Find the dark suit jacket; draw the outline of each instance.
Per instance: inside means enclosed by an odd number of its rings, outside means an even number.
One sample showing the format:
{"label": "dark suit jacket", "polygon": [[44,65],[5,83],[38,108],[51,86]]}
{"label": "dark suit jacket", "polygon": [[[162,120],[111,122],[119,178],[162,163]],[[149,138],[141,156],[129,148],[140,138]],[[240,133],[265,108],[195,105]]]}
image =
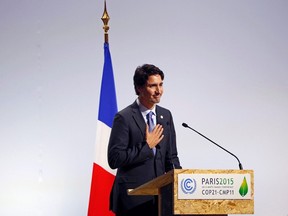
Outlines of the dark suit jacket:
{"label": "dark suit jacket", "polygon": [[135,188],[174,168],[181,168],[177,153],[175,129],[172,116],[170,111],[160,106],[156,106],[157,124],[161,124],[164,129],[164,138],[157,146],[157,152],[155,156],[145,140],[145,132],[146,124],[140,111],[138,104],[135,102],[116,114],[114,120],[108,147],[108,160],[109,166],[113,169],[118,169],[110,196],[110,208],[114,213],[119,213],[153,199],[153,196],[127,196],[127,190]]}

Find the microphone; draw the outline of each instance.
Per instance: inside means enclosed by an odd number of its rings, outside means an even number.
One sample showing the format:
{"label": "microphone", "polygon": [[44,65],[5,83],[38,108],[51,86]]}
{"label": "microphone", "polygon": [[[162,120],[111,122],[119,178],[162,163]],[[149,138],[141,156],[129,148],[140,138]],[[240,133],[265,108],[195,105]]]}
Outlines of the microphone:
{"label": "microphone", "polygon": [[188,125],[186,123],[182,123],[182,126],[186,128],[188,128],[192,130],[200,135],[214,144],[228,153],[236,158],[239,164],[239,169],[242,170],[243,170],[243,167],[240,161],[237,156],[232,153],[223,147],[213,141],[199,132],[192,128]]}

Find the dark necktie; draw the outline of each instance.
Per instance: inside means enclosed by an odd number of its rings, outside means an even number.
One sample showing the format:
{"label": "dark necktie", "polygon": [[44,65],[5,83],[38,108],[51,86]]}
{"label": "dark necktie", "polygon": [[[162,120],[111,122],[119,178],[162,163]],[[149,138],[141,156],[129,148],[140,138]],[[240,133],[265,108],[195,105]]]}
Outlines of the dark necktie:
{"label": "dark necktie", "polygon": [[[154,113],[151,111],[146,115],[147,119],[147,123],[149,127],[149,132],[152,132],[153,128],[154,130],[155,124],[152,117]],[[155,156],[156,152],[156,148],[154,147],[152,149]]]}

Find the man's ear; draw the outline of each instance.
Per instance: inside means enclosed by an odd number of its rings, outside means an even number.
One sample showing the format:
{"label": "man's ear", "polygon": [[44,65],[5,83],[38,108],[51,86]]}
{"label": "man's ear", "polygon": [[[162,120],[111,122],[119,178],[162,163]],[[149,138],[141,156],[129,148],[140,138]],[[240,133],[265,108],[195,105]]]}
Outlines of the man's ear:
{"label": "man's ear", "polygon": [[137,92],[139,96],[141,95],[143,91],[143,87],[136,87]]}

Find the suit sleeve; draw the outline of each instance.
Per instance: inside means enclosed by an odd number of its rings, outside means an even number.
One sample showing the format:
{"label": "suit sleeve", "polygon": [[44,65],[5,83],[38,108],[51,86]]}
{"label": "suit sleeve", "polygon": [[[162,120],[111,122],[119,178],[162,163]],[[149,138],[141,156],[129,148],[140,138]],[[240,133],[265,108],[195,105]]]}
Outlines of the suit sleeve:
{"label": "suit sleeve", "polygon": [[137,165],[137,164],[149,159],[153,158],[153,153],[147,144],[144,138],[139,129],[137,130],[129,124],[127,119],[125,119],[122,115],[118,113],[114,119],[113,125],[110,136],[108,147],[108,160],[109,166],[113,169],[119,168],[121,167]]}
{"label": "suit sleeve", "polygon": [[166,157],[165,166],[165,171],[167,172],[172,169],[181,169],[180,161],[179,161],[177,148],[176,141],[176,134],[173,119],[172,115],[169,111],[170,115],[170,120],[169,124],[170,136],[169,143],[167,147]]}

